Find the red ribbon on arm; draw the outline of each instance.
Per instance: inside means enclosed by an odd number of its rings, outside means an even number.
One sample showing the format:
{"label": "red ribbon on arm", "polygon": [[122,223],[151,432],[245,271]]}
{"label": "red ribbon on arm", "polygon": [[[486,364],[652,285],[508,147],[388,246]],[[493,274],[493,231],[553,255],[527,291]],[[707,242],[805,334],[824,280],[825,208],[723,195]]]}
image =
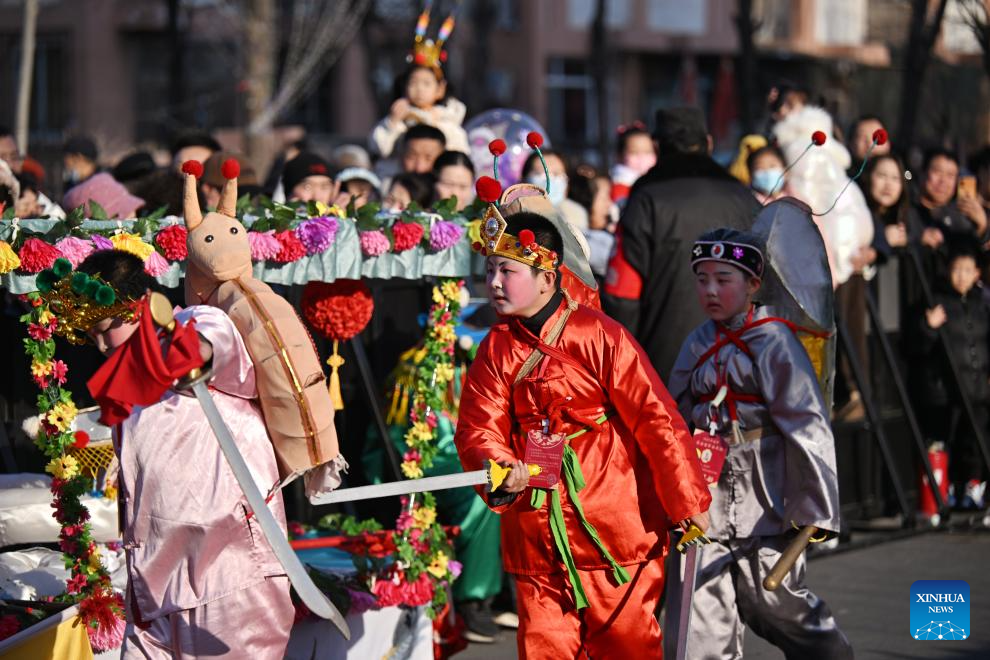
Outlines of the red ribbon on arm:
{"label": "red ribbon on arm", "polygon": [[134,405],[150,405],[159,401],[175,380],[204,364],[200,351],[200,339],[194,328],[195,318],[184,325],[177,324],[164,357],[147,299],[141,304],[139,326],[134,333],[87,382],[88,390],[101,408],[100,422],[111,427],[129,417]]}

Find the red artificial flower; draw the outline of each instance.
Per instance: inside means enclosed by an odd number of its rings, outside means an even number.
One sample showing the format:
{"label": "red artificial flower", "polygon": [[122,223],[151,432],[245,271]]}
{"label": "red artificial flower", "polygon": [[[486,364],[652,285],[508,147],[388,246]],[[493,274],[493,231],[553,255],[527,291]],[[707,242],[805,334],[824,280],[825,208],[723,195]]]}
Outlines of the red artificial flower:
{"label": "red artificial flower", "polygon": [[498,200],[502,192],[501,185],[498,181],[491,177],[483,176],[476,181],[476,191],[479,198],[488,203],[492,203]]}
{"label": "red artificial flower", "polygon": [[238,177],[240,173],[240,163],[235,159],[231,158],[224,161],[221,167],[221,173],[225,179],[234,179]]}
{"label": "red artificial flower", "polygon": [[68,368],[65,362],[61,360],[55,360],[53,364],[51,376],[59,385],[65,384],[67,375]]}
{"label": "red artificial flower", "polygon": [[301,303],[304,317],[315,330],[329,339],[341,341],[353,338],[363,330],[370,320],[374,309],[374,303],[369,290],[361,280],[338,280],[332,283],[312,281],[308,283],[304,289]]}
{"label": "red artificial flower", "polygon": [[178,225],[171,225],[158,232],[154,239],[155,243],[162,251],[166,259],[173,261],[180,261],[186,259],[187,255],[187,241],[188,233],[185,227]]}
{"label": "red artificial flower", "polygon": [[819,130],[820,131],[815,131],[812,135],[812,141],[815,145],[822,146],[826,141],[827,137],[824,132]]}
{"label": "red artificial flower", "polygon": [[73,577],[68,580],[66,584],[68,593],[72,594],[79,593],[87,586],[87,578],[81,573],[77,573]]}
{"label": "red artificial flower", "polygon": [[84,448],[88,445],[90,441],[90,437],[88,433],[84,431],[80,430],[74,433],[74,438],[73,447],[79,449]]}
{"label": "red artificial flower", "polygon": [[6,614],[1,616],[0,617],[0,641],[8,638],[20,631],[21,627],[19,621],[15,615],[11,614]]}
{"label": "red artificial flower", "polygon": [[197,179],[203,176],[203,165],[201,162],[193,160],[186,160],[181,167],[181,171],[185,174],[191,174]]}
{"label": "red artificial flower", "polygon": [[272,261],[283,263],[288,263],[296,261],[305,256],[306,252],[305,247],[294,230],[288,230],[275,233],[275,238],[280,242],[281,249]]}
{"label": "red artificial flower", "polygon": [[882,128],[878,128],[880,129],[875,130],[872,136],[873,142],[878,146],[886,144],[888,140],[888,134],[886,130]]}
{"label": "red artificial flower", "polygon": [[45,341],[51,339],[53,332],[53,328],[51,324],[40,325],[42,324],[31,323],[28,327],[28,333],[31,339],[38,341]]}
{"label": "red artificial flower", "polygon": [[529,147],[533,149],[537,149],[543,145],[544,139],[542,135],[535,131],[531,131],[533,132],[528,133],[526,140]]}
{"label": "red artificial flower", "polygon": [[491,154],[497,157],[502,155],[507,151],[507,146],[504,140],[498,138],[493,140],[489,144],[489,150]]}
{"label": "red artificial flower", "polygon": [[402,252],[414,248],[421,242],[424,232],[422,225],[415,223],[395,222],[392,227],[392,232],[395,252]]}
{"label": "red artificial flower", "polygon": [[24,243],[18,255],[21,261],[21,269],[27,272],[36,273],[52,267],[56,259],[62,256],[61,252],[53,246],[38,238],[28,238]]}

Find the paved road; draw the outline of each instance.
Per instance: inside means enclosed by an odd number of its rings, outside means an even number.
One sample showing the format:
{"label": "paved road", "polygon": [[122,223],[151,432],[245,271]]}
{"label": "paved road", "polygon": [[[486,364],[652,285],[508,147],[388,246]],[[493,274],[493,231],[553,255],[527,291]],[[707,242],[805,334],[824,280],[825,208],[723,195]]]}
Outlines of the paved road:
{"label": "paved road", "polygon": [[[953,660],[967,658],[990,659],[990,532],[974,533],[931,533],[822,557],[811,561],[809,569],[809,585],[829,603],[840,625],[852,642],[858,659],[889,659],[896,658]],[[909,599],[911,583],[920,579],[964,579],[970,584],[972,637],[966,641],[948,642],[916,642],[909,634]],[[456,657],[465,660],[499,660],[516,658],[514,635],[505,631],[495,645],[473,645]],[[752,633],[746,635],[745,656],[747,660],[783,659],[782,653]]]}

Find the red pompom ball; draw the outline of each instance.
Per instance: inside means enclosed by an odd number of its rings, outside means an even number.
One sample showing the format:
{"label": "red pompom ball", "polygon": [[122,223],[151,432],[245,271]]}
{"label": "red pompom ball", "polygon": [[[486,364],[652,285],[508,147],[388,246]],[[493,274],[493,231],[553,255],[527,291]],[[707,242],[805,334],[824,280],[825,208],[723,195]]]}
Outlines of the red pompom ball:
{"label": "red pompom ball", "polygon": [[544,142],[544,138],[539,132],[533,131],[528,134],[526,139],[527,143],[531,148],[536,149],[542,146]]}
{"label": "red pompom ball", "polygon": [[203,175],[203,165],[201,162],[193,160],[187,160],[182,165],[181,170],[183,173],[192,175],[198,179]]}
{"label": "red pompom ball", "polygon": [[476,191],[479,198],[488,203],[492,203],[498,200],[502,192],[501,184],[492,177],[481,176],[476,183]]}
{"label": "red pompom ball", "polygon": [[188,234],[186,228],[181,225],[171,225],[158,232],[154,239],[155,243],[162,251],[167,260],[174,261],[180,261],[186,259],[187,255],[187,238]]}
{"label": "red pompom ball", "polygon": [[872,135],[873,141],[878,146],[886,144],[888,140],[888,134],[886,130],[882,128],[878,128]]}
{"label": "red pompom ball", "polygon": [[240,173],[240,167],[239,162],[235,159],[226,159],[221,166],[221,172],[225,179],[234,179],[238,177]]}
{"label": "red pompom ball", "polygon": [[535,237],[534,232],[528,229],[524,229],[519,232],[518,240],[522,246],[528,246],[535,242]]}
{"label": "red pompom ball", "polygon": [[415,223],[395,222],[392,227],[392,231],[394,247],[394,252],[402,252],[416,247],[422,240],[424,233],[424,229],[422,225]]}
{"label": "red pompom ball", "polygon": [[824,132],[819,130],[820,131],[815,131],[812,135],[812,141],[815,145],[822,146],[826,141],[827,137]]}
{"label": "red pompom ball", "polygon": [[502,156],[506,152],[507,146],[504,140],[500,139],[495,139],[490,142],[489,147],[489,151],[495,156]]}
{"label": "red pompom ball", "polygon": [[340,341],[351,339],[362,331],[371,319],[374,308],[374,304],[370,291],[361,280],[338,280],[332,283],[313,281],[308,283],[304,289],[301,302],[304,317],[315,330],[329,339]]}
{"label": "red pompom ball", "polygon": [[80,430],[74,433],[74,441],[72,446],[79,449],[84,448],[88,445],[90,441],[90,437],[88,433],[84,431]]}

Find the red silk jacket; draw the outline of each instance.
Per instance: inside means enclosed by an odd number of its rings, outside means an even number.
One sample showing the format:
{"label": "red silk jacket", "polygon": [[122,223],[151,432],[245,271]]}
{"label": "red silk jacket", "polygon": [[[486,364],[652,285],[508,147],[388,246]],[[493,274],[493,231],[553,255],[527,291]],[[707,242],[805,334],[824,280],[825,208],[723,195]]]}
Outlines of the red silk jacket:
{"label": "red silk jacket", "polygon": [[[587,519],[595,526],[602,541],[620,565],[634,565],[664,554],[671,523],[707,510],[712,499],[701,473],[691,436],[674,403],[642,349],[623,326],[601,313],[581,305],[572,313],[555,347],[572,359],[567,361],[549,354],[520,384],[512,385],[524,361],[549,332],[566,308],[566,301],[545,323],[539,340],[514,318],[496,325],[481,344],[462,392],[455,442],[465,471],[484,468],[489,458],[504,462],[524,458],[526,433],[550,418],[550,431],[570,434],[589,426],[595,430],[570,441],[580,463],[587,485],[579,494]],[[530,503],[531,488],[510,503],[490,508],[502,514],[502,549],[506,571],[519,574],[544,574],[562,570],[551,537],[547,505],[535,510]],[[607,568],[608,564],[581,526],[563,484],[558,484],[570,547],[579,570]],[[605,411],[609,418],[597,428],[593,422]]]}

